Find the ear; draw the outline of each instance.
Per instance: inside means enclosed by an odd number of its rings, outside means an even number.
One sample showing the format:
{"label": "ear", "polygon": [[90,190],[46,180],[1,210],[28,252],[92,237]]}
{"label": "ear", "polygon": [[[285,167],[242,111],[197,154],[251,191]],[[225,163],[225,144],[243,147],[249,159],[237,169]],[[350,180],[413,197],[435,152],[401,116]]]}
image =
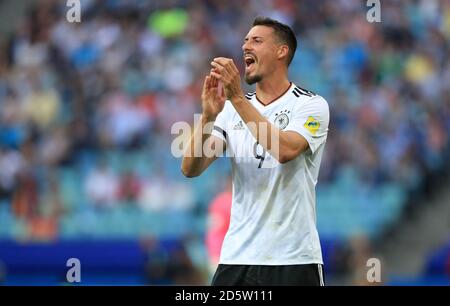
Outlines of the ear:
{"label": "ear", "polygon": [[285,58],[287,58],[289,50],[289,47],[287,45],[283,44],[280,44],[277,51],[277,57],[279,60]]}

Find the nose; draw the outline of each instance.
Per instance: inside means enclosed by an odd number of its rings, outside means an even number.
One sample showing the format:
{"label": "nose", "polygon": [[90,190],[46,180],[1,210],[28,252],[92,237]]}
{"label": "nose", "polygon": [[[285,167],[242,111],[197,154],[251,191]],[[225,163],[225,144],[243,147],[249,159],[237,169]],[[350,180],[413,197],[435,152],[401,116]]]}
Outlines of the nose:
{"label": "nose", "polygon": [[244,53],[250,51],[251,49],[248,41],[246,42],[244,42],[243,46],[242,44],[242,49]]}

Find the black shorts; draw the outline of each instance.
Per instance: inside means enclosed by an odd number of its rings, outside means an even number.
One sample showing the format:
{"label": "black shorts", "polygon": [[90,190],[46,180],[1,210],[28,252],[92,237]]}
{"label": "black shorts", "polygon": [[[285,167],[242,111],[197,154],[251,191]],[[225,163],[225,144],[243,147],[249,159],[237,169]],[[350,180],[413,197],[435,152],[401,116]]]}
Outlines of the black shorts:
{"label": "black shorts", "polygon": [[212,286],[324,286],[324,278],[323,267],[321,264],[289,265],[270,266],[264,265],[233,265],[219,264],[212,281]]}

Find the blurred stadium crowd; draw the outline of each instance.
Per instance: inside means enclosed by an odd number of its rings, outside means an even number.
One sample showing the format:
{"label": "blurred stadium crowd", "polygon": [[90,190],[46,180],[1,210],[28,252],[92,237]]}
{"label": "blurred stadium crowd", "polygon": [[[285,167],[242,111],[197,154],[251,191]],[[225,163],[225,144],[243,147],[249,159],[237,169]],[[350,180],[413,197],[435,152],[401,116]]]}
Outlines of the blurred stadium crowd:
{"label": "blurred stadium crowd", "polygon": [[[356,235],[375,239],[401,215],[410,192],[421,188],[428,175],[444,167],[449,158],[450,104],[450,1],[383,1],[381,23],[367,23],[365,1],[222,1],[218,0],[196,1],[151,1],[82,1],[82,23],[67,23],[65,1],[41,1],[25,16],[19,16],[19,25],[11,36],[0,39],[0,239],[27,241],[63,239],[161,237],[188,237],[190,256],[202,262],[202,239],[207,227],[206,210],[208,203],[224,186],[228,172],[227,160],[221,160],[202,177],[187,181],[179,171],[180,161],[171,155],[171,125],[178,121],[193,122],[193,114],[200,112],[199,98],[202,82],[211,58],[218,56],[233,57],[241,70],[243,66],[241,44],[256,15],[267,15],[292,25],[299,42],[299,48],[290,69],[291,80],[324,96],[330,104],[331,116],[330,130],[318,186],[318,218],[319,232],[325,241],[348,241]],[[327,245],[324,241],[324,255],[328,259]]]}

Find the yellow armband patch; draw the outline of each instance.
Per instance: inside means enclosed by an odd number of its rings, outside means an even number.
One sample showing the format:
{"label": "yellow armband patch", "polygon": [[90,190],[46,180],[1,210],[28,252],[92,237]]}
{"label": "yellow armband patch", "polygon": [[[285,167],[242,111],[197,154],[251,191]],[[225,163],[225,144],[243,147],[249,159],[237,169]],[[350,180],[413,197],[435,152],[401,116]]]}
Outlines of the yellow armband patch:
{"label": "yellow armband patch", "polygon": [[313,135],[315,135],[317,131],[320,127],[320,122],[311,116],[310,115],[304,125],[305,128]]}

